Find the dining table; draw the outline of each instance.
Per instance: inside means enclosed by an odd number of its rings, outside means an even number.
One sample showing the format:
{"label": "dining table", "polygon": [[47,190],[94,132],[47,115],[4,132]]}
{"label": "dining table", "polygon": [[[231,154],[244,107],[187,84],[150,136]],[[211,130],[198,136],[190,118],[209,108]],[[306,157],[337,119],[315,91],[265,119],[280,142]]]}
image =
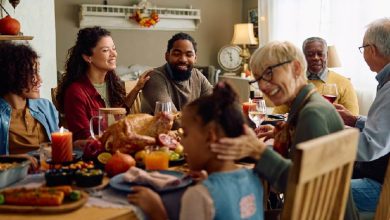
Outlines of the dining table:
{"label": "dining table", "polygon": [[[129,220],[142,220],[147,218],[139,207],[131,204],[127,201],[127,196],[129,192],[124,192],[112,187],[109,183],[110,179],[107,177],[104,178],[102,187],[94,188],[89,188],[83,189],[89,194],[87,202],[81,207],[75,210],[67,212],[50,213],[40,212],[5,212],[0,209],[0,219],[13,220],[24,220],[28,218],[30,220],[46,220],[53,219],[58,220],[81,219],[86,218],[96,220],[120,220],[124,219]],[[174,220],[179,219],[179,213],[181,201],[181,198],[188,186],[161,193],[160,194],[170,220]],[[43,186],[45,183],[44,173],[39,173],[37,174],[29,174],[27,177],[20,181],[6,188],[13,187],[36,187]],[[169,167],[170,171],[185,173],[190,172],[187,164]],[[236,164],[241,167],[253,168],[253,163],[240,162]],[[189,186],[196,183],[194,181]]]}
{"label": "dining table", "polygon": [[[98,188],[92,188],[80,189],[85,191],[89,194],[87,202],[81,207],[75,210],[63,212],[59,209],[58,213],[39,211],[39,212],[34,211],[28,212],[21,210],[16,210],[8,211],[0,208],[0,219],[15,220],[24,220],[27,218],[30,220],[46,220],[53,219],[57,220],[82,219],[86,217],[89,219],[100,220],[104,220],[108,219],[113,220],[120,220],[124,219],[129,220],[139,220],[146,219],[145,216],[140,208],[127,202],[127,196],[128,192],[123,192],[112,187],[109,183],[110,179],[106,176],[103,180],[103,186]],[[170,219],[179,219],[180,201],[186,187],[162,193],[160,195],[165,206]],[[30,174],[25,178],[20,181],[9,186],[6,188],[18,188],[23,187],[30,188],[43,186],[45,183],[44,173],[40,173],[36,174]],[[180,172],[189,172],[186,164],[178,166],[170,167],[169,170]]]}

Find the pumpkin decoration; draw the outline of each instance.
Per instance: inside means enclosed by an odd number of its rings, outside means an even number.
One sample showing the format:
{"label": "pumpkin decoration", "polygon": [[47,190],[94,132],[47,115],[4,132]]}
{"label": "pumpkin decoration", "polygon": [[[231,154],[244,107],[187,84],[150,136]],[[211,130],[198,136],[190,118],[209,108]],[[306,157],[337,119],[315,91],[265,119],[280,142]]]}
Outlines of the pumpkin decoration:
{"label": "pumpkin decoration", "polygon": [[0,20],[0,34],[7,35],[18,35],[20,31],[20,25],[19,21],[13,18],[8,15],[7,16],[1,19]]}

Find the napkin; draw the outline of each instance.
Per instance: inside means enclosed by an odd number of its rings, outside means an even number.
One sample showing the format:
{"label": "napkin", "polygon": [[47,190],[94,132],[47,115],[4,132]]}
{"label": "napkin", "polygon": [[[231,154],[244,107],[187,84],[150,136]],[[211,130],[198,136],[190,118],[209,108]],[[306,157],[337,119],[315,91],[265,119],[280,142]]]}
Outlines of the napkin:
{"label": "napkin", "polygon": [[151,172],[147,172],[139,168],[135,167],[131,167],[128,171],[125,172],[123,176],[123,180],[127,182],[142,184],[147,184],[151,186],[157,190],[161,190],[167,187],[171,186],[175,186],[180,184],[180,179],[172,175],[164,174],[161,173],[156,171]]}

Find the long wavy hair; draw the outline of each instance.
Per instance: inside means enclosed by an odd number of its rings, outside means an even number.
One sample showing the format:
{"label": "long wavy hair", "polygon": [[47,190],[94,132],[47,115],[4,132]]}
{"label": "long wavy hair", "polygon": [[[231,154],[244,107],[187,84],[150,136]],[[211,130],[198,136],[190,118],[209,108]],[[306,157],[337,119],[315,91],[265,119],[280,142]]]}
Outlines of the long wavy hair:
{"label": "long wavy hair", "polygon": [[[78,33],[76,43],[73,47],[68,50],[67,60],[65,64],[65,72],[60,81],[58,86],[56,98],[58,105],[59,111],[62,112],[64,111],[64,99],[65,93],[67,89],[73,82],[77,81],[81,78],[87,74],[88,64],[83,58],[82,55],[91,56],[93,48],[97,45],[101,38],[108,36],[111,36],[111,33],[107,30],[97,26],[94,27],[81,29]],[[121,81],[117,75],[114,70],[107,72],[105,77],[105,81],[108,87],[108,97],[110,105],[116,107],[121,106],[124,102],[125,94],[125,90],[124,85]]]}

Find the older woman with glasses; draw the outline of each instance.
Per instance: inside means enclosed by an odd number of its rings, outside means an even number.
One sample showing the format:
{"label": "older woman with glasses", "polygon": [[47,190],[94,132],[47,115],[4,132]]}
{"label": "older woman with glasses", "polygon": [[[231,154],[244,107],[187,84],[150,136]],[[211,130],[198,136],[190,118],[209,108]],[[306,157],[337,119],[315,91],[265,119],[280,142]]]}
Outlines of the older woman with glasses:
{"label": "older woman with glasses", "polygon": [[249,62],[255,78],[252,83],[257,82],[262,92],[276,105],[287,104],[290,108],[288,118],[286,123],[275,128],[267,127],[266,132],[259,135],[266,136],[275,138],[275,142],[274,147],[277,151],[268,148],[263,140],[258,138],[253,130],[244,124],[245,134],[235,138],[221,138],[218,143],[211,144],[212,151],[217,153],[219,159],[240,159],[249,156],[257,160],[255,170],[258,174],[269,181],[277,190],[284,191],[286,188],[289,169],[291,165],[291,161],[282,157],[279,153],[282,153],[284,157],[289,158],[294,154],[295,146],[299,143],[325,135],[342,130],[344,126],[341,118],[332,104],[324,99],[316,90],[314,85],[306,81],[306,70],[307,64],[304,56],[300,49],[289,42],[270,42],[263,47],[256,50]]}

